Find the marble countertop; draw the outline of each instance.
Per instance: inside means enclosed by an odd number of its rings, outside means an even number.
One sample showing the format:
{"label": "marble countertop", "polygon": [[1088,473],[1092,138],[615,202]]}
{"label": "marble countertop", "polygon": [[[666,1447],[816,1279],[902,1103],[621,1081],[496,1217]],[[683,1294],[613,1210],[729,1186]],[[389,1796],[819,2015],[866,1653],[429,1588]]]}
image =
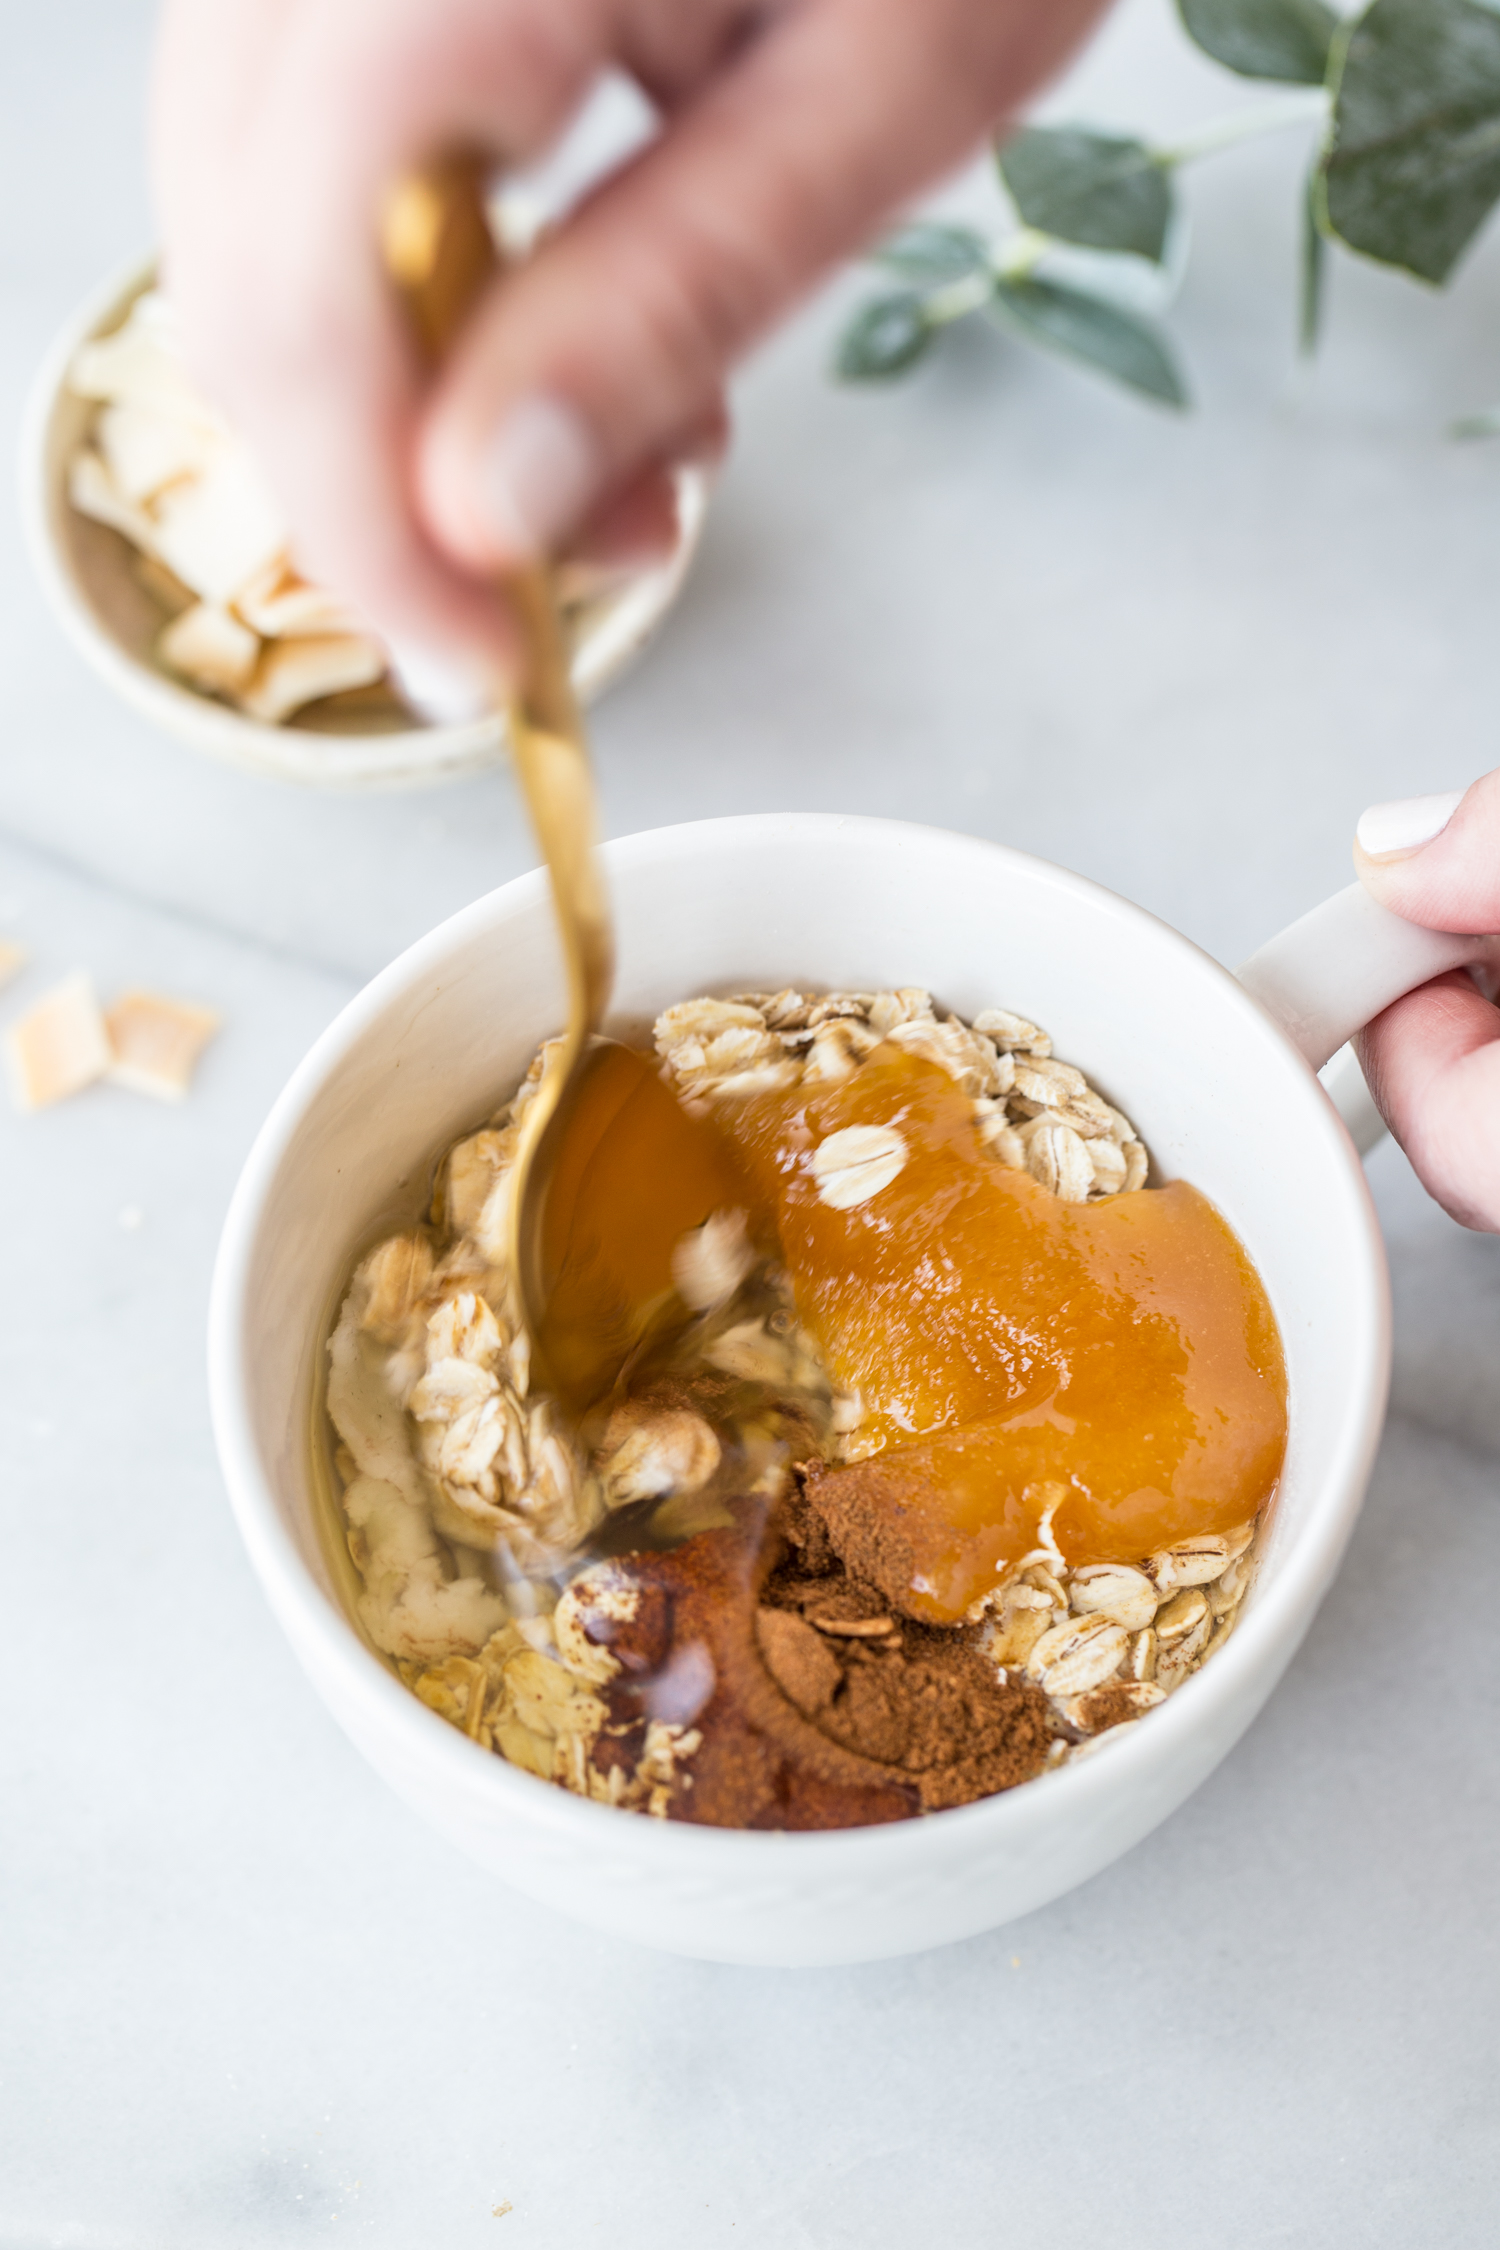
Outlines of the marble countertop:
{"label": "marble countertop", "polygon": [[[480,1876],[375,1782],[302,1681],[242,1557],[213,1458],[201,1361],[204,1299],[223,1204],[261,1116],[304,1047],[368,974],[434,921],[531,860],[503,774],[418,797],[310,798],[217,769],[144,730],[83,671],[43,613],[8,513],[0,531],[0,931],[32,949],[0,1022],[75,965],[213,1002],[227,1025],[180,1111],[101,1089],[41,1118],[0,1117],[0,1444],[6,1658],[0,1670],[0,2232],[2,2250],[244,2250],[341,2238],[385,2246],[1023,2244],[1066,2229],[1126,2250],[1206,2236],[1230,2250],[1493,2240],[1500,1565],[1500,1248],[1447,1222],[1388,1143],[1370,1163],[1395,1267],[1399,1335],[1392,1423],[1351,1557],[1284,1686],[1237,1752],[1177,1817],[1088,1887],[992,1937],[895,1965],[821,1973],[738,1971],[658,1958],[573,1929]],[[1197,251],[1175,319],[1201,406],[1190,420],[1155,414],[992,336],[966,336],[909,389],[848,396],[824,380],[842,283],[764,354],[741,384],[739,440],[687,598],[656,651],[598,712],[599,752],[612,831],[731,809],[826,807],[916,816],[1038,850],[1137,897],[1229,961],[1347,879],[1349,830],[1367,801],[1461,783],[1494,763],[1500,449],[1450,444],[1444,419],[1500,395],[1500,255],[1492,240],[1447,299],[1339,261],[1326,355],[1310,374],[1291,363],[1297,136],[1225,156],[1192,182]],[[138,124],[151,12],[145,0],[55,0],[12,28],[4,95],[0,395],[13,425],[35,360],[71,303],[149,238]],[[1054,108],[1165,132],[1250,98],[1187,51],[1162,0],[1129,0]]]}

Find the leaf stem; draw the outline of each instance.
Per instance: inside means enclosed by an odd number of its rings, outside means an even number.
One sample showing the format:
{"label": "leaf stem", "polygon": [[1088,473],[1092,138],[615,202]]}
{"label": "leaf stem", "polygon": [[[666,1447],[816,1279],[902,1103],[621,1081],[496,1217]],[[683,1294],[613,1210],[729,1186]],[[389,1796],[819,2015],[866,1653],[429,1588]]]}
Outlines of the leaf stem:
{"label": "leaf stem", "polygon": [[1027,279],[1041,260],[1056,244],[1056,237],[1033,227],[1023,226],[996,247],[993,258],[994,273],[1001,279],[1014,281]]}
{"label": "leaf stem", "polygon": [[1329,97],[1325,88],[1311,88],[1262,104],[1248,105],[1211,122],[1172,145],[1153,150],[1155,161],[1165,168],[1173,168],[1213,154],[1248,139],[1324,119],[1328,114]]}
{"label": "leaf stem", "polygon": [[1008,236],[991,244],[986,269],[935,289],[923,299],[923,315],[928,327],[942,327],[990,304],[996,279],[1011,281],[1025,279],[1054,245],[1054,238],[1038,230],[1024,226]]}
{"label": "leaf stem", "polygon": [[929,327],[945,325],[961,318],[987,304],[993,292],[993,280],[990,271],[981,271],[934,290],[922,299],[922,314]]}

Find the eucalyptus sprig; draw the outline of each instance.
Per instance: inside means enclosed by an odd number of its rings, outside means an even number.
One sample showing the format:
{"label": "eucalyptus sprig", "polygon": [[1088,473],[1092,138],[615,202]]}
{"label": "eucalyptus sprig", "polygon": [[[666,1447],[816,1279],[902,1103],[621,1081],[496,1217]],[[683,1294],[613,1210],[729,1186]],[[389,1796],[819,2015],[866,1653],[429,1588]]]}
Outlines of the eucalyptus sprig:
{"label": "eucalyptus sprig", "polygon": [[[1321,329],[1328,245],[1336,244],[1433,285],[1444,285],[1500,197],[1500,0],[1370,0],[1357,15],[1343,19],[1321,0],[1176,0],[1184,28],[1202,50],[1239,76],[1297,87],[1300,92],[1247,108],[1169,146],[1079,126],[1025,127],[996,144],[996,163],[1018,223],[1002,234],[931,222],[906,227],[875,250],[871,258],[901,284],[861,305],[840,339],[834,369],[847,382],[882,381],[905,374],[927,354],[946,327],[977,314],[1172,408],[1188,404],[1187,388],[1171,343],[1159,325],[1124,305],[1108,279],[1112,259],[1164,267],[1176,236],[1179,171],[1252,135],[1317,121],[1319,139],[1302,191],[1298,330],[1303,352],[1315,351]],[[1461,434],[1500,434],[1500,407],[1454,425]],[[1067,253],[1096,253],[1082,281]]]}

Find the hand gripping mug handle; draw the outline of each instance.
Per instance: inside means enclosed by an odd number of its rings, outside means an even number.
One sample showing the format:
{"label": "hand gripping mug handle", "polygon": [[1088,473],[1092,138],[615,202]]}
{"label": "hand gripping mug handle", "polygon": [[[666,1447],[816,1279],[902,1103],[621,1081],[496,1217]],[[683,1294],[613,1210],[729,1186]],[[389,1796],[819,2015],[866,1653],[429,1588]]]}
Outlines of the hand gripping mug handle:
{"label": "hand gripping mug handle", "polygon": [[1362,1155],[1375,1144],[1385,1130],[1348,1041],[1365,1024],[1400,997],[1452,968],[1484,964],[1500,968],[1500,938],[1430,931],[1383,909],[1357,881],[1307,914],[1264,945],[1241,966],[1236,975],[1317,1072],[1327,1069],[1323,1083]]}

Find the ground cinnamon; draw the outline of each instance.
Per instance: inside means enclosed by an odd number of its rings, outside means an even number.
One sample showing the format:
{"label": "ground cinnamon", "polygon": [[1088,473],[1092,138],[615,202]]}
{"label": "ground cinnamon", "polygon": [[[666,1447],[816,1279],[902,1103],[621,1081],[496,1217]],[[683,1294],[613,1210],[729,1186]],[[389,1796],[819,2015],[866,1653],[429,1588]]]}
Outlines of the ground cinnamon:
{"label": "ground cinnamon", "polygon": [[651,1719],[693,1727],[703,1740],[674,1780],[667,1817],[702,1824],[744,1828],[824,1829],[876,1823],[970,1802],[1032,1777],[1044,1764],[1051,1739],[1047,1698],[1029,1683],[1003,1683],[969,1627],[935,1628],[899,1615],[872,1580],[848,1569],[841,1549],[849,1529],[842,1509],[832,1525],[819,1506],[820,1479],[811,1476],[775,1504],[743,1497],[728,1502],[732,1525],[698,1533],[670,1551],[634,1554],[627,1564],[643,1595],[629,1624],[597,1627],[621,1667],[607,1691],[610,1719],[592,1754],[598,1769],[635,1764]]}

